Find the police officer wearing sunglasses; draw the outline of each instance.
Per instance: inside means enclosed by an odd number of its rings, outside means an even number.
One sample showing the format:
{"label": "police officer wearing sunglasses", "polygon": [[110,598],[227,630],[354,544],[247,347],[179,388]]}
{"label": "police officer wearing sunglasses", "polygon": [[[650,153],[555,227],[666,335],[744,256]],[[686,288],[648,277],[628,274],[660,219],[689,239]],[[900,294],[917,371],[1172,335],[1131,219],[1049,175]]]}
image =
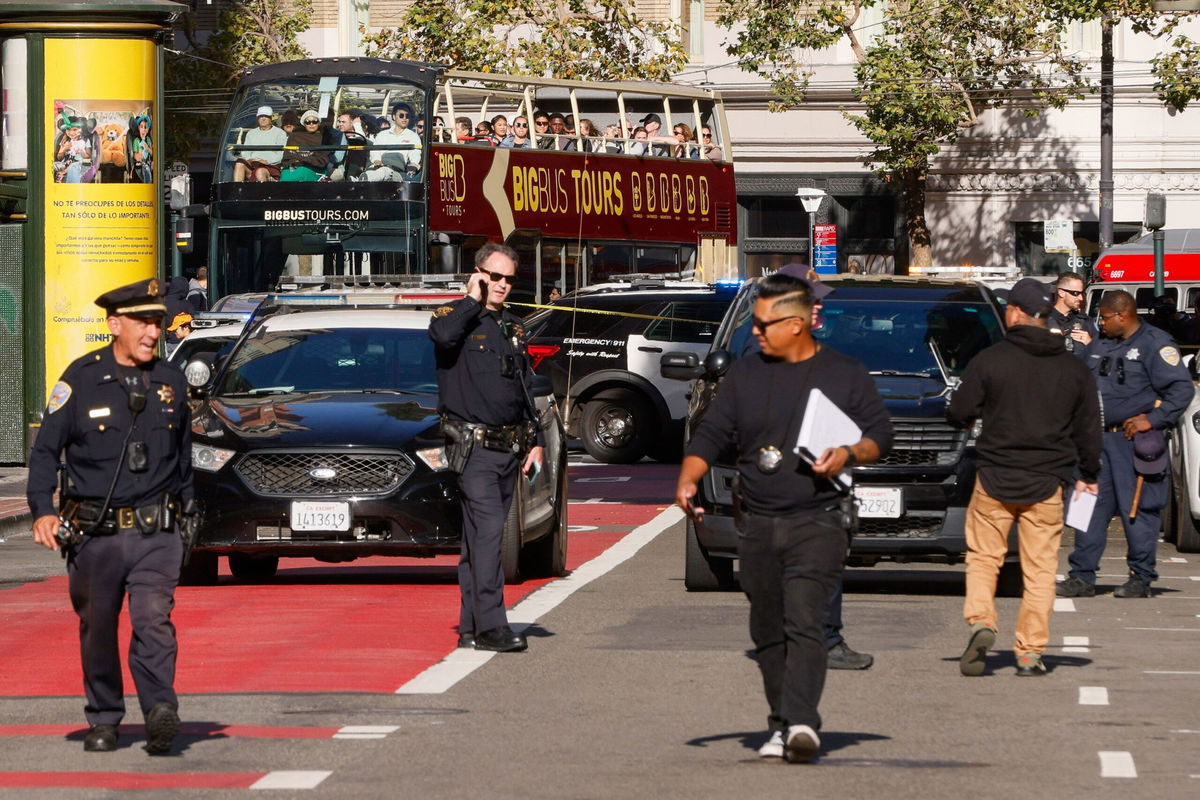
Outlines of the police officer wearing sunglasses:
{"label": "police officer wearing sunglasses", "polygon": [[1068,578],[1058,584],[1057,595],[1068,597],[1092,597],[1096,591],[1096,573],[1106,544],[1108,524],[1115,514],[1121,518],[1127,542],[1128,580],[1113,592],[1119,598],[1151,597],[1151,583],[1157,579],[1156,546],[1161,524],[1161,510],[1168,501],[1170,477],[1163,431],[1172,428],[1191,400],[1195,391],[1188,369],[1182,364],[1180,351],[1168,333],[1140,321],[1134,296],[1121,290],[1105,293],[1099,309],[1101,336],[1088,350],[1086,362],[1095,376],[1101,397],[1103,437],[1098,499],[1087,530],[1076,530]]}
{"label": "police officer wearing sunglasses", "polygon": [[[128,662],[146,724],[146,751],[152,754],[167,754],[180,725],[174,682],[177,645],[170,617],[184,549],[178,531],[181,513],[194,509],[187,386],[178,368],[156,357],[165,309],[160,282],[150,279],[109,291],[95,301],[105,312],[113,342],[72,362],[54,386],[30,458],[27,498],[34,517],[33,538],[40,545],[64,552],[71,600],[79,619],[87,721],[91,726],[82,743],[86,751],[112,751],[118,748],[118,727],[125,714],[117,623],[127,594],[133,635]],[[57,480],[60,455],[65,461],[65,476]],[[56,511],[53,496],[60,489],[60,505]]]}
{"label": "police officer wearing sunglasses", "polygon": [[1086,358],[1088,347],[1099,335],[1096,325],[1082,310],[1084,298],[1084,282],[1082,276],[1073,272],[1064,272],[1059,274],[1055,284],[1052,309],[1048,321],[1048,329],[1063,336],[1066,350],[1080,358]]}
{"label": "police officer wearing sunglasses", "polygon": [[504,579],[501,548],[505,520],[514,495],[518,470],[526,476],[541,468],[544,443],[530,389],[531,372],[521,319],[504,307],[516,276],[518,253],[506,246],[488,243],[479,249],[463,299],[436,309],[428,332],[435,346],[439,387],[439,406],[451,469],[458,472],[463,514],[461,554],[458,572],[461,594],[459,646],[501,652],[526,650],[526,638],[509,627],[503,597]]}

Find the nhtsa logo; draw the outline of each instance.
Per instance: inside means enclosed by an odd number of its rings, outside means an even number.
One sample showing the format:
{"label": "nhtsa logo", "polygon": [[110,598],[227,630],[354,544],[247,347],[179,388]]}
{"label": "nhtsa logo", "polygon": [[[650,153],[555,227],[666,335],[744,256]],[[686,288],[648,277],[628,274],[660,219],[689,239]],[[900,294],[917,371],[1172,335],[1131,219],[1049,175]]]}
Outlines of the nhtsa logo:
{"label": "nhtsa logo", "polygon": [[367,221],[370,217],[370,211],[363,209],[287,209],[283,210],[264,210],[264,222],[310,222],[314,223],[329,222],[344,222]]}

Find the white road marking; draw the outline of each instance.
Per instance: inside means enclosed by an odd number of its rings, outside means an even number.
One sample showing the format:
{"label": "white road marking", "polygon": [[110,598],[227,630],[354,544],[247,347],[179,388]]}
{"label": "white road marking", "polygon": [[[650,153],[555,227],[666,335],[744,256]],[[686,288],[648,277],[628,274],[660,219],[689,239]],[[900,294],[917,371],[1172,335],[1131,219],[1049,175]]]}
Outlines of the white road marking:
{"label": "white road marking", "polygon": [[1200,632],[1200,628],[1180,628],[1158,627],[1131,627],[1127,626],[1126,630],[1152,631],[1159,632]]}
{"label": "white road marking", "polygon": [[1190,576],[1190,579],[1194,581],[1200,581],[1200,576]]}
{"label": "white road marking", "polygon": [[1132,754],[1126,751],[1099,751],[1098,755],[1101,763],[1101,777],[1116,778],[1137,778],[1137,773]]}
{"label": "white road marking", "polygon": [[1200,734],[1200,730],[1181,729],[1177,730],[1171,730],[1170,733],[1175,734]]}
{"label": "white road marking", "polygon": [[1071,612],[1075,612],[1076,608],[1073,600],[1069,598],[1055,598],[1053,606],[1053,611],[1057,613]]}
{"label": "white road marking", "polygon": [[1080,705],[1098,705],[1105,706],[1109,705],[1108,691],[1106,687],[1082,686],[1079,689],[1079,697],[1078,701]]}
{"label": "white road marking", "polygon": [[569,532],[585,532],[597,530],[599,526],[589,525],[569,525],[568,528]]}
{"label": "white road marking", "polygon": [[1180,671],[1158,670],[1144,670],[1144,674],[1171,675],[1200,675],[1200,671]]}
{"label": "white road marking", "polygon": [[1187,563],[1187,559],[1180,557],[1170,557],[1164,560],[1168,562],[1173,563]]}
{"label": "white road marking", "polygon": [[389,734],[399,730],[399,726],[350,725],[342,727],[331,737],[337,739],[383,739]]}
{"label": "white road marking", "polygon": [[331,775],[333,771],[272,771],[265,775],[248,788],[254,790],[302,790],[313,789]]}
{"label": "white road marking", "polygon": [[1090,642],[1089,637],[1083,636],[1063,636],[1063,644],[1069,646],[1087,647],[1090,646]]}
{"label": "white road marking", "polygon": [[[606,574],[633,556],[648,543],[683,518],[682,510],[675,506],[669,506],[647,523],[635,529],[597,557],[575,569],[567,577],[550,582],[526,597],[508,612],[508,619],[514,630],[519,632],[562,603],[577,590]],[[457,648],[442,661],[430,667],[396,690],[395,694],[432,694],[443,693],[493,657],[497,653],[464,648]]]}
{"label": "white road marking", "polygon": [[586,500],[568,500],[568,505],[575,505],[586,504],[590,505],[599,504],[609,504],[616,505],[623,504],[619,501],[606,501],[601,498],[590,498]]}
{"label": "white road marking", "polygon": [[617,483],[628,482],[631,476],[605,476],[603,477],[598,477],[576,478],[571,481],[573,483]]}

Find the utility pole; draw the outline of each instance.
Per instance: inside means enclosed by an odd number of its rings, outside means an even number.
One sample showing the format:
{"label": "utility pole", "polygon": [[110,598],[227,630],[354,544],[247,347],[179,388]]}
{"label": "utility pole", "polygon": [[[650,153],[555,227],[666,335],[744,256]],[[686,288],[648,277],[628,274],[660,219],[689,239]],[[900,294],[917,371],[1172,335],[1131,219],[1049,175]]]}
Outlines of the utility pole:
{"label": "utility pole", "polygon": [[1099,247],[1102,252],[1113,245],[1113,125],[1114,105],[1112,16],[1106,11],[1101,18],[1102,32],[1100,105],[1100,167]]}

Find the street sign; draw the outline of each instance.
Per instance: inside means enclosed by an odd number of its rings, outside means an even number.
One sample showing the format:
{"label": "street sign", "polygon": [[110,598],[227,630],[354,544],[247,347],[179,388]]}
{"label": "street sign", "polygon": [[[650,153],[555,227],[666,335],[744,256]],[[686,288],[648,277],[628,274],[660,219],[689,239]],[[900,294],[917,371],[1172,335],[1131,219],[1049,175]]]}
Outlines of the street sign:
{"label": "street sign", "polygon": [[813,226],[813,237],[814,241],[813,256],[813,267],[818,274],[837,274],[837,226],[833,224],[820,224]]}

